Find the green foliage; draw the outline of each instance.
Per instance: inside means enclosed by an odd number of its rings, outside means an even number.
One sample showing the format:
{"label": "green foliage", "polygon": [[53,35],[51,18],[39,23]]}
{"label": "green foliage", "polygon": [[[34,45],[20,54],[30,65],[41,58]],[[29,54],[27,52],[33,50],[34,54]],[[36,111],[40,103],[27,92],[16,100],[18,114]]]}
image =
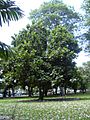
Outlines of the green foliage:
{"label": "green foliage", "polygon": [[79,49],[77,41],[73,39],[73,35],[68,32],[65,28],[61,26],[57,26],[56,28],[51,31],[50,37],[49,42],[50,40],[50,45],[48,47],[48,53],[50,61],[51,65],[52,64],[54,72],[53,73],[54,76],[52,77],[54,77],[53,80],[56,80],[56,84],[58,83],[57,87],[58,86],[62,86],[66,88],[71,85],[68,84],[70,84],[70,80],[72,79],[74,75],[73,73],[75,70],[75,62],[73,61],[76,57],[79,52],[80,52],[80,47]]}
{"label": "green foliage", "polygon": [[84,9],[86,13],[85,18],[87,21],[86,20],[87,23],[85,24],[90,25],[90,0],[84,0],[82,7]]}
{"label": "green foliage", "polygon": [[86,52],[90,53],[90,27],[87,32],[86,30],[86,34],[85,32],[84,35],[83,35],[85,40],[84,41],[86,46],[85,47],[85,52]]}
{"label": "green foliage", "polygon": [[37,55],[40,56],[38,55],[46,54],[44,52],[46,51],[47,45],[47,36],[49,33],[48,32],[41,23],[36,24],[38,25],[34,24],[31,26],[27,25],[26,30],[25,29],[18,34],[20,35],[15,35],[15,37],[13,37],[12,45],[14,45],[14,47],[17,46],[20,48],[24,48],[22,49],[27,50],[28,49],[27,53],[28,51],[29,53],[33,50],[31,49],[35,50]]}
{"label": "green foliage", "polygon": [[12,80],[13,79],[17,80],[17,83],[23,87],[24,88],[26,87],[24,86],[33,87],[37,86],[39,89],[41,94],[42,94],[41,91],[43,91],[43,95],[50,87],[51,89],[51,84],[59,84],[56,86],[58,86],[62,83],[64,87],[67,87],[69,85],[67,84],[72,77],[73,76],[72,73],[74,69],[75,65],[75,62],[72,61],[78,56],[76,55],[80,52],[80,48],[78,46],[78,42],[75,40],[74,39],[73,35],[68,32],[65,27],[64,27],[60,25],[56,27],[52,30],[49,29],[49,30],[46,29],[42,22],[38,22],[38,23],[30,25],[27,25],[26,28],[19,32],[19,34],[14,36],[13,38],[12,45],[14,46],[13,49],[15,50],[15,54],[14,57],[9,59],[6,66],[7,66],[6,76],[8,76],[8,79]]}
{"label": "green foliage", "polygon": [[[26,29],[23,29],[19,34],[14,36],[13,39],[12,44],[13,44],[16,51],[17,51],[15,59],[16,59],[20,60],[17,63],[17,71],[19,71],[15,74],[17,74],[17,78],[22,86],[27,86],[26,81],[28,81],[28,86],[35,86],[37,85],[40,89],[40,87],[42,88],[46,82],[47,85],[47,81],[51,80],[50,79],[49,74],[50,65],[43,59],[46,57],[47,45],[47,36],[49,35],[49,31],[45,29],[45,28],[42,23],[37,23],[39,24],[32,24],[31,26],[27,25]],[[19,50],[19,54],[18,52]]]}
{"label": "green foliage", "polygon": [[79,72],[80,80],[79,79],[80,88],[83,92],[84,91],[90,87],[90,75],[89,70],[90,72],[89,68],[90,70],[90,63],[89,60],[86,64],[85,62],[82,67],[79,67],[78,72]]}
{"label": "green foliage", "polygon": [[[74,9],[68,7],[60,1],[54,0],[47,3],[44,3],[39,9],[32,12],[30,17],[34,20],[34,21],[31,26],[27,24],[26,28],[21,31],[16,36],[16,34],[11,38],[13,39],[12,43],[13,47],[12,49],[14,52],[14,56],[10,58],[9,58],[7,62],[3,64],[3,70],[5,81],[7,84],[9,88],[13,86],[14,80],[16,80],[16,85],[20,85],[24,90],[27,85],[29,93],[31,88],[38,87],[40,96],[40,99],[43,99],[43,95],[47,93],[48,89],[52,88],[52,84],[54,84],[54,86],[62,86],[66,89],[69,85],[71,78],[73,78],[73,71],[75,71],[75,64],[74,60],[77,56],[81,49],[79,48],[77,40],[75,40],[73,34],[72,34],[67,31],[72,31],[76,24],[80,19],[77,13],[72,10]],[[7,14],[6,15],[3,20],[5,22],[9,22],[11,20],[16,20],[22,15],[20,10],[17,6],[15,10],[18,9],[18,13],[16,10],[15,15],[12,7],[12,15],[8,18],[6,18]],[[10,7],[15,3],[13,2],[7,1],[11,6]],[[4,50],[5,50],[4,45],[0,48]],[[5,21],[5,19],[8,19],[8,21]],[[14,17],[14,19],[10,19],[13,18]]]}
{"label": "green foliage", "polygon": [[86,84],[90,89],[90,61],[88,61],[88,62],[83,64],[84,74],[84,79]]}
{"label": "green foliage", "polygon": [[30,17],[30,20],[34,21],[35,23],[39,21],[43,21],[45,27],[52,29],[56,26],[61,24],[61,25],[65,26],[68,30],[72,32],[75,27],[76,27],[76,23],[80,21],[80,19],[79,15],[75,12],[73,8],[69,7],[66,6],[68,5],[65,5],[62,1],[56,0],[51,0],[51,1],[43,3],[40,7],[41,8],[31,11],[30,15],[29,19]]}
{"label": "green foliage", "polygon": [[[60,55],[62,57],[64,54],[66,57],[66,54],[68,59],[68,56],[71,56],[71,59],[74,59],[76,57],[75,53],[79,53],[80,51],[79,47],[78,46],[77,40],[74,40],[74,38],[73,34],[71,34],[66,30],[67,29],[63,27],[59,25],[60,26],[54,27],[56,28],[52,30],[49,41],[50,41],[50,47],[49,45],[50,48],[49,49],[51,50],[51,54],[52,56],[52,52],[56,53],[55,57]],[[53,48],[53,52],[52,50]],[[55,51],[57,52],[54,52]]]}
{"label": "green foliage", "polygon": [[84,41],[86,45],[85,47],[85,51],[89,53],[90,53],[90,0],[84,0],[83,4],[82,5],[83,10],[85,10],[85,17],[84,15],[85,22],[85,26],[87,30],[87,32],[85,29],[84,39],[86,40]]}
{"label": "green foliage", "polygon": [[0,41],[0,58],[3,59],[7,60],[11,53],[11,56],[13,52],[12,51],[10,47],[11,46],[9,46],[4,43]]}

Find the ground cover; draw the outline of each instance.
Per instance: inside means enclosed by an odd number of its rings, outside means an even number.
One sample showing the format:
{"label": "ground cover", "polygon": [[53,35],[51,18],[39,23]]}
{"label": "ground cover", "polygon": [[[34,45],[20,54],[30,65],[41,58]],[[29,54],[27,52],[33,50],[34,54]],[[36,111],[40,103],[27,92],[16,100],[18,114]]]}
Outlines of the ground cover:
{"label": "ground cover", "polygon": [[[8,116],[9,118],[9,120],[90,120],[90,94],[85,94],[83,95],[74,95],[72,96],[73,98],[77,97],[78,99],[78,97],[82,98],[81,100],[63,101],[55,101],[39,102],[33,102],[33,100],[29,102],[18,102],[20,101],[24,101],[28,100],[26,101],[32,100],[29,98],[7,99],[0,100],[0,116]],[[67,96],[68,99],[69,97],[70,96]],[[66,96],[64,97],[66,98]],[[71,95],[70,97],[71,99]],[[85,98],[86,96],[86,100]]]}

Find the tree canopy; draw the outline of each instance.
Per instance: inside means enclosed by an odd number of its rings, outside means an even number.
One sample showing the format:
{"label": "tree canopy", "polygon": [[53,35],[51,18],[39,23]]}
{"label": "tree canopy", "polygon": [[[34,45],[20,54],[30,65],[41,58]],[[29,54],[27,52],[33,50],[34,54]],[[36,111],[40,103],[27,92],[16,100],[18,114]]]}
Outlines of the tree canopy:
{"label": "tree canopy", "polygon": [[[13,39],[12,43],[13,47],[13,48],[16,52],[13,60],[11,57],[9,61],[8,59],[8,65],[7,63],[8,68],[5,75],[8,76],[8,79],[13,79],[13,78],[17,80],[18,84],[20,84],[24,89],[26,85],[27,85],[29,89],[29,93],[30,93],[31,86],[32,87],[38,86],[40,97],[40,99],[44,98],[42,96],[43,93],[43,96],[46,92],[51,86],[53,83],[53,85],[57,83],[57,87],[61,85],[60,84],[62,84],[62,86],[66,88],[68,87],[67,84],[69,82],[73,75],[72,74],[75,68],[75,64],[74,60],[77,56],[77,55],[80,51],[77,40],[75,40],[73,34],[70,34],[66,29],[66,28],[60,25],[56,26],[53,30],[47,30],[47,29],[43,24],[42,22],[38,22],[31,25],[27,25],[27,27],[21,31],[16,35],[12,37]],[[12,64],[12,68],[11,66],[10,64]]]}
{"label": "tree canopy", "polygon": [[86,47],[85,46],[85,51],[90,53],[90,0],[84,0],[82,7],[84,11],[85,9],[85,18],[84,16],[85,20],[85,26],[87,30],[86,31],[84,35],[85,39]]}
{"label": "tree canopy", "polygon": [[70,31],[72,32],[76,26],[76,25],[80,20],[80,16],[75,12],[73,8],[69,7],[66,7],[68,6],[61,1],[59,0],[51,0],[51,1],[43,3],[40,7],[39,9],[32,10],[30,13],[30,17],[29,15],[30,20],[34,21],[36,23],[37,21],[41,21],[42,20],[45,26],[51,29],[58,25],[60,25],[60,24],[64,26]]}
{"label": "tree canopy", "polygon": [[84,9],[86,13],[85,17],[87,21],[86,21],[88,26],[89,24],[90,26],[90,0],[84,0],[83,5],[83,9]]}

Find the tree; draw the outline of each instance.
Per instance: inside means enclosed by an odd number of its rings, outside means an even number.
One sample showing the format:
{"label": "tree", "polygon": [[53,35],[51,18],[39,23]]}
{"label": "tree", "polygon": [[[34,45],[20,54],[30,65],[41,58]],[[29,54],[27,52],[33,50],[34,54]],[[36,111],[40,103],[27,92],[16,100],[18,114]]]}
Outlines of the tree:
{"label": "tree", "polygon": [[[55,66],[53,66],[53,69],[55,69],[55,74],[57,74],[53,76],[57,76],[58,73],[60,73],[58,77],[58,79],[57,78],[57,77],[53,79],[56,79],[56,84],[58,83],[58,85],[54,85],[55,86],[60,86],[60,84],[62,81],[64,89],[67,85],[68,87],[68,82],[72,76],[72,74],[71,74],[75,66],[75,63],[71,61],[76,57],[75,54],[72,53],[76,52],[76,53],[80,52],[80,49],[78,49],[77,41],[74,40],[74,35],[72,38],[72,35],[67,33],[68,31],[70,31],[70,33],[74,33],[74,29],[77,25],[77,23],[81,21],[80,16],[75,12],[73,8],[69,7],[68,7],[61,1],[55,0],[51,0],[53,1],[47,2],[41,5],[39,9],[33,10],[30,14],[30,19],[34,22],[42,21],[44,25],[46,28],[51,30],[50,37],[50,39],[48,41],[48,48],[50,47],[50,49],[46,51],[51,51],[51,54],[49,54],[52,59],[52,60],[49,61],[52,62],[54,64],[55,61]],[[60,47],[59,45],[60,41],[62,43],[63,43]],[[75,46],[77,50],[78,51],[74,51],[73,52],[73,48],[75,50]],[[52,34],[52,32],[53,28],[55,33]],[[73,39],[73,42],[69,41],[69,40]],[[67,32],[66,31],[64,28],[65,27],[67,29]],[[57,36],[58,34],[58,39],[57,39],[56,35]],[[60,28],[60,32],[58,28],[61,27]],[[66,37],[66,39],[64,40],[64,37]],[[70,47],[69,48],[67,47],[66,46],[66,45]],[[59,68],[57,67],[56,66],[56,65],[60,67]],[[62,26],[60,27],[59,25],[63,25]],[[61,82],[59,81],[61,78]],[[56,29],[57,32],[55,32]],[[65,41],[66,40],[67,38],[67,41]],[[52,37],[53,35],[53,39]],[[71,52],[70,50],[71,48]],[[63,78],[62,76],[63,74]]]}
{"label": "tree", "polygon": [[44,58],[46,57],[47,49],[47,37],[49,34],[48,30],[46,30],[46,29],[43,25],[43,24],[39,22],[40,23],[29,25],[27,25],[26,29],[23,29],[19,34],[14,36],[13,38],[12,45],[19,51],[21,52],[16,56],[19,58],[19,63],[17,63],[17,65],[20,64],[17,70],[19,69],[19,72],[17,74],[18,77],[17,78],[23,86],[26,80],[29,84],[31,88],[31,83],[33,87],[34,85],[38,86],[40,94],[40,99],[43,99],[44,90],[46,91],[44,84],[44,83],[47,84],[49,80],[48,78],[49,78],[48,72],[49,70],[49,64],[46,62],[45,62]]}
{"label": "tree", "polygon": [[7,59],[10,54],[12,54],[12,52],[10,48],[10,46],[9,46],[4,43],[0,41],[0,58]]}
{"label": "tree", "polygon": [[84,36],[83,34],[85,41],[84,41],[86,45],[85,47],[85,51],[90,53],[90,0],[84,0],[82,7],[84,11],[85,9],[85,18],[84,16],[86,30],[85,31]]}
{"label": "tree", "polygon": [[20,17],[21,19],[23,15],[22,11],[23,12],[18,6],[16,6],[14,1],[6,0],[7,1],[3,0],[0,0],[0,26],[2,26],[2,22],[6,23],[7,21],[8,25],[10,21],[15,20],[15,21],[19,19]]}
{"label": "tree", "polygon": [[75,62],[73,61],[77,56],[77,55],[80,51],[81,49],[79,48],[77,40],[74,40],[74,38],[73,34],[71,34],[67,31],[65,27],[63,27],[60,25],[56,27],[51,31],[51,32],[49,40],[50,44],[48,43],[49,44],[48,49],[48,54],[50,59],[50,63],[52,64],[54,71],[54,77],[55,75],[54,80],[59,80],[59,86],[62,85],[60,86],[65,88],[65,92],[66,90],[66,88],[70,85],[68,85],[70,80],[73,76],[73,74],[72,74],[75,69]]}
{"label": "tree", "polygon": [[62,25],[66,27],[71,33],[77,25],[77,24],[80,20],[80,19],[79,15],[75,12],[73,8],[69,7],[66,6],[68,5],[65,5],[62,1],[56,0],[52,0],[48,2],[46,2],[39,7],[41,8],[31,11],[30,16],[29,18],[36,23],[38,21],[43,21],[43,22],[45,26],[46,27],[52,29],[56,26],[61,24]]}
{"label": "tree", "polygon": [[83,82],[85,86],[85,88],[90,88],[90,61],[89,61],[85,63],[83,63],[82,71],[83,77]]}
{"label": "tree", "polygon": [[77,72],[75,80],[76,84],[76,86],[75,86],[72,84],[73,85],[72,88],[74,89],[75,88],[77,92],[77,90],[79,90],[84,93],[86,92],[88,81],[87,83],[87,78],[85,72],[84,67],[78,67],[77,70],[76,74]]}
{"label": "tree", "polygon": [[86,24],[89,25],[90,25],[90,0],[84,0],[82,7],[85,11],[86,13],[85,17],[86,21]]}
{"label": "tree", "polygon": [[78,89],[80,89],[81,86],[82,76],[80,71],[76,66],[72,73],[73,75],[71,76],[73,76],[70,80],[69,84],[69,88],[74,90],[75,95],[76,94]]}
{"label": "tree", "polygon": [[[14,46],[13,49],[15,49],[16,52],[14,60],[13,59],[8,62],[13,63],[11,70],[10,68],[7,72],[7,74],[11,75],[10,77],[13,78],[13,74],[15,78],[18,81],[19,85],[24,86],[28,85],[28,88],[37,86],[39,90],[39,99],[42,100],[44,96],[50,88],[52,84],[58,81],[59,81],[59,86],[62,84],[64,88],[66,88],[68,82],[72,76],[72,71],[74,70],[75,64],[73,61],[76,57],[80,49],[78,46],[77,40],[74,40],[73,34],[70,34],[66,29],[66,28],[60,25],[55,27],[53,30],[47,30],[43,24],[44,23],[39,22],[31,25],[27,25],[26,29],[24,29],[21,31],[16,35],[13,38],[12,45]],[[9,70],[11,71],[11,74],[10,74]],[[12,65],[8,65],[6,66],[10,66]]]}
{"label": "tree", "polygon": [[6,85],[8,85],[7,89],[9,87],[13,88],[12,87],[14,88],[12,83],[15,81],[16,81],[16,85],[21,86],[24,90],[27,85],[28,89],[29,97],[30,95],[30,88],[33,81],[30,79],[32,76],[34,77],[32,69],[33,66],[30,66],[33,64],[31,63],[33,58],[34,53],[33,50],[31,54],[30,54],[26,51],[21,50],[20,53],[16,52],[17,54],[14,55],[14,57],[8,58],[8,62],[7,60],[4,67],[4,77],[5,81],[9,84]]}
{"label": "tree", "polygon": [[[7,1],[3,0],[0,0],[0,24],[1,28],[2,26],[3,21],[5,24],[7,21],[8,25],[10,21],[15,20],[15,21],[19,19],[20,17],[21,19],[23,15],[23,11],[17,6],[16,6],[14,1],[6,0]],[[4,43],[0,41],[0,57],[6,56],[7,54],[7,57],[10,50],[10,47],[8,46]]]}

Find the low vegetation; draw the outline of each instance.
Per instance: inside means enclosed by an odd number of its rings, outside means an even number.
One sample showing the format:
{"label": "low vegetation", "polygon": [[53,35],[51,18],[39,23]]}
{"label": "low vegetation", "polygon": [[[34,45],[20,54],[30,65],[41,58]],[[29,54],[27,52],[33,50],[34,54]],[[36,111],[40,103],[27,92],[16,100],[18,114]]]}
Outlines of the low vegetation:
{"label": "low vegetation", "polygon": [[[79,94],[77,95],[73,95],[72,98],[79,98],[82,100],[66,101],[55,101],[49,102],[51,101],[44,102],[40,102],[28,101],[32,99],[30,98],[25,98],[17,99],[19,98],[7,99],[1,99],[0,102],[0,116],[8,116],[10,120],[90,120],[90,95],[88,94]],[[63,98],[71,98],[71,96],[66,96]],[[22,102],[19,101],[23,100],[22,101]],[[84,97],[84,101],[83,99]],[[26,101],[28,102],[25,102]]]}

